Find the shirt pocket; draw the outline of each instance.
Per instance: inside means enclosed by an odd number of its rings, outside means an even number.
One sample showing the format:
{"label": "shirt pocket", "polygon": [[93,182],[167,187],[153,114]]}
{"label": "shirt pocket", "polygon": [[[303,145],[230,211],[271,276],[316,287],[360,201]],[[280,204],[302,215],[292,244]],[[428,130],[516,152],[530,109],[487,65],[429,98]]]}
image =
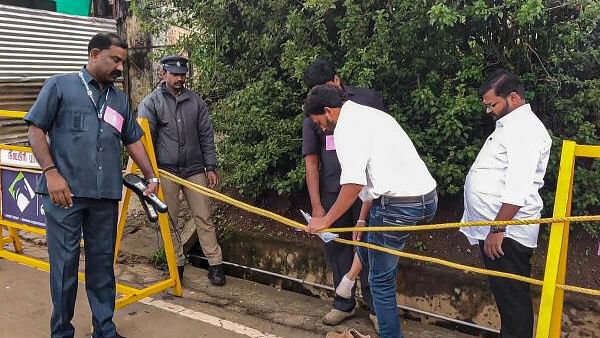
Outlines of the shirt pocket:
{"label": "shirt pocket", "polygon": [[67,107],[61,112],[64,117],[62,123],[61,129],[73,132],[82,132],[89,131],[91,122],[89,119],[92,117],[96,117],[96,115],[89,112],[89,109],[82,107]]}

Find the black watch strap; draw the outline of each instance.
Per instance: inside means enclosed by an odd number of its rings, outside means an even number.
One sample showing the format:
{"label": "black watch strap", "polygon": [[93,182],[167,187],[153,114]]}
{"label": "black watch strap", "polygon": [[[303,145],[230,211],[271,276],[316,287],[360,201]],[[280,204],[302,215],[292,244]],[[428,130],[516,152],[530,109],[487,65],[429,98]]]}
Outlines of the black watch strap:
{"label": "black watch strap", "polygon": [[491,226],[490,227],[490,232],[493,233],[502,233],[506,231],[506,229],[505,227]]}

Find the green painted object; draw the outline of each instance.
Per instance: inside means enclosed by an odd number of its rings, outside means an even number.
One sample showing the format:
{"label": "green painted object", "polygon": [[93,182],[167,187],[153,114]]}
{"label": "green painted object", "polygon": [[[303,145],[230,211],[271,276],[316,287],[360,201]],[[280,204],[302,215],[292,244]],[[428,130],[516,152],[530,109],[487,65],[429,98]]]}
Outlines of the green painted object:
{"label": "green painted object", "polygon": [[90,16],[91,0],[55,0],[56,4],[56,12],[67,14],[83,16]]}

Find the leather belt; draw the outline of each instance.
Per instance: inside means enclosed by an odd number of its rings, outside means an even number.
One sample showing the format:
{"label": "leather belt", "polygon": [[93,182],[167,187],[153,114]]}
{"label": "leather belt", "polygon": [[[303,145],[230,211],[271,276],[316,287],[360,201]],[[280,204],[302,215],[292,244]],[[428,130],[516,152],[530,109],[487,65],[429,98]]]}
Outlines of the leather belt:
{"label": "leather belt", "polygon": [[427,200],[433,199],[437,194],[436,188],[430,192],[424,195],[412,196],[381,196],[373,201],[375,203],[386,204],[390,203],[392,204],[415,203],[423,202]]}

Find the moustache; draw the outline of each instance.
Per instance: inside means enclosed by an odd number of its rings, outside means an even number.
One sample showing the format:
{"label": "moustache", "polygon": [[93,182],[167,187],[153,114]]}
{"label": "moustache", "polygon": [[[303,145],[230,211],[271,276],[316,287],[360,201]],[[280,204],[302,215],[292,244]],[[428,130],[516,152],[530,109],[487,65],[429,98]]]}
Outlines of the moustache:
{"label": "moustache", "polygon": [[115,78],[117,78],[121,76],[122,74],[122,72],[120,71],[113,71],[112,73],[111,71],[111,76]]}

